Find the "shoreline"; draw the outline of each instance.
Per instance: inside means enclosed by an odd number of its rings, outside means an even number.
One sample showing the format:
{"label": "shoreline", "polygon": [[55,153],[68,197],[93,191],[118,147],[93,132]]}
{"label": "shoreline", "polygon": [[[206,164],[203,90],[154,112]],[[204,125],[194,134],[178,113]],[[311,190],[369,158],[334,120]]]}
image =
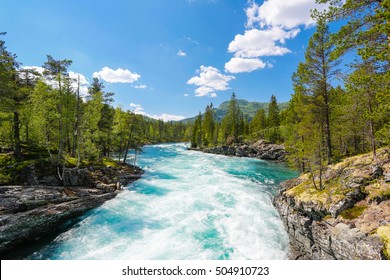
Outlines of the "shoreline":
{"label": "shoreline", "polygon": [[[139,167],[127,164],[118,163],[103,167],[90,166],[85,168],[65,168],[62,186],[55,184],[56,180],[54,174],[39,174],[41,170],[36,170],[36,166],[32,166],[27,172],[29,180],[38,183],[27,186],[19,185],[0,186],[0,258],[5,259],[25,258],[36,250],[29,252],[28,248],[33,248],[45,240],[50,241],[79,221],[81,217],[105,202],[114,198],[122,191],[123,187],[141,178],[144,171]],[[20,251],[20,256],[14,251]]]}
{"label": "shoreline", "polygon": [[283,145],[281,144],[272,144],[267,142],[263,140],[259,140],[251,144],[237,144],[233,146],[228,146],[226,145],[207,148],[195,148],[189,147],[188,150],[200,151],[200,152],[230,156],[253,158],[265,160],[274,161],[285,162],[287,153]]}

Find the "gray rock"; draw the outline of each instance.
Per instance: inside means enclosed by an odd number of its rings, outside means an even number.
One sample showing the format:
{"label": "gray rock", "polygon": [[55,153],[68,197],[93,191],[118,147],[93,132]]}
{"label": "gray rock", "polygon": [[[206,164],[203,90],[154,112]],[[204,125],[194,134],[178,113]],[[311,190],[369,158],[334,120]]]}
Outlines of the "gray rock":
{"label": "gray rock", "polygon": [[[123,186],[140,178],[143,172],[140,168],[126,165],[121,165],[116,168],[99,169],[89,168],[97,172],[106,173],[108,183],[104,183],[93,177],[90,170],[73,168],[64,170],[63,181],[64,186],[52,185],[17,186],[0,186],[0,254],[29,242],[33,241],[57,230],[61,225],[70,220],[84,214],[89,210],[99,206],[106,201],[113,198],[119,193]],[[58,183],[58,178],[54,175],[49,173],[48,169],[43,170],[31,165],[27,170],[28,176],[25,178],[37,178],[37,182],[42,183]]]}

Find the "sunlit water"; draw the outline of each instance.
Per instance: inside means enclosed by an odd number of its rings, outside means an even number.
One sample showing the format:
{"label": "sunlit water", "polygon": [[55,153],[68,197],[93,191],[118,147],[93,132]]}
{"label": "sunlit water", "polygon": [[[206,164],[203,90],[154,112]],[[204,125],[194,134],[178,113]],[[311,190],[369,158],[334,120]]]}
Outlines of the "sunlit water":
{"label": "sunlit water", "polygon": [[142,179],[129,186],[115,198],[89,213],[84,219],[71,229],[57,237],[54,241],[28,258],[34,259],[257,259],[286,259],[288,251],[288,238],[281,221],[271,202],[281,181],[296,176],[294,172],[278,164],[252,159],[221,156],[186,150],[186,144],[165,144],[145,147],[143,153],[139,156],[137,164],[146,171]]}

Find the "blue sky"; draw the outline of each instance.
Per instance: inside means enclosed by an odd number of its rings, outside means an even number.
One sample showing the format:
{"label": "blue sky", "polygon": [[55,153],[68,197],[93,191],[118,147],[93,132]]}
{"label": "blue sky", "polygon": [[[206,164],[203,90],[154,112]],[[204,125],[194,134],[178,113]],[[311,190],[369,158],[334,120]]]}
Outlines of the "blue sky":
{"label": "blue sky", "polygon": [[46,60],[46,55],[50,54],[56,59],[70,59],[74,61],[69,70],[74,78],[79,72],[84,82],[84,91],[95,75],[103,81],[107,90],[115,93],[115,106],[165,120],[177,119],[194,116],[211,102],[216,106],[230,98],[233,91],[239,99],[266,102],[273,93],[279,101],[289,101],[292,91],[291,76],[299,62],[303,61],[304,49],[315,28],[310,16],[310,9],[316,6],[313,0],[269,0],[265,1],[229,0],[113,0],[109,1],[97,0],[69,1],[65,0],[2,0],[0,12],[0,30],[8,33],[3,37],[9,50],[17,55],[24,67],[41,67]]}

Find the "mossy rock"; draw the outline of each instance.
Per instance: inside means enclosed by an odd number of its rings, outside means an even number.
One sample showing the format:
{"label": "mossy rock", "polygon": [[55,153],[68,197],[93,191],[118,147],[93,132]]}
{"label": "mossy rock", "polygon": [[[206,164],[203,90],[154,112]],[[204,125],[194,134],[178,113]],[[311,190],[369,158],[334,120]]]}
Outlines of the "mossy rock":
{"label": "mossy rock", "polygon": [[382,240],[384,244],[384,247],[382,251],[384,255],[387,259],[390,259],[390,225],[386,225],[388,226],[382,226],[377,229],[377,233],[380,237]]}
{"label": "mossy rock", "polygon": [[117,168],[118,166],[118,162],[112,159],[107,157],[103,157],[102,162],[105,167],[112,167]]}
{"label": "mossy rock", "polygon": [[[347,193],[350,191],[348,188],[344,188],[340,181],[341,180],[336,180],[324,183],[324,188],[321,190],[314,188],[314,185],[310,181],[306,181],[286,191],[286,195],[293,197],[297,202],[308,203],[312,203],[317,205],[321,205],[328,209],[331,205],[336,204],[345,198]],[[315,182],[318,184],[320,182]]]}
{"label": "mossy rock", "polygon": [[71,157],[67,157],[65,158],[66,164],[65,162],[66,167],[72,168],[77,166],[77,163],[78,159],[76,158]]}
{"label": "mossy rock", "polygon": [[345,219],[350,220],[356,219],[357,218],[362,215],[362,214],[367,208],[367,206],[354,206],[354,207],[347,209],[340,213],[340,216]]}
{"label": "mossy rock", "polygon": [[377,181],[375,182],[366,187],[365,189],[368,193],[368,198],[369,202],[375,201],[378,203],[384,200],[390,199],[390,184],[387,183],[383,181]]}

